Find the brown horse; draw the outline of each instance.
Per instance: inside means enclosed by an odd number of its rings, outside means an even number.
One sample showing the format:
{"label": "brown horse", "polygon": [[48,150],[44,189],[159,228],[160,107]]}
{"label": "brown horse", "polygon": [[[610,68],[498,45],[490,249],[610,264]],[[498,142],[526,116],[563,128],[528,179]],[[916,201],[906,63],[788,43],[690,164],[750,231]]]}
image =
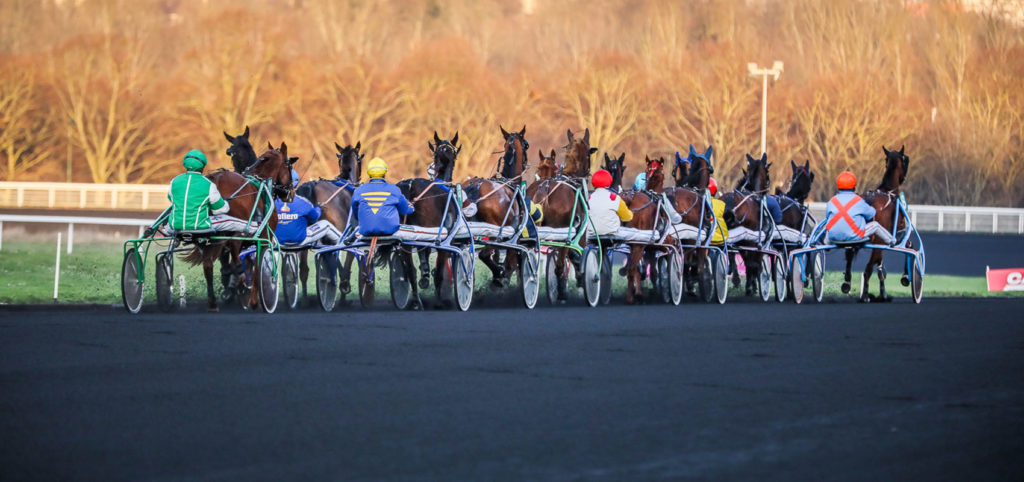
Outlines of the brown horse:
{"label": "brown horse", "polygon": [[[262,233],[256,233],[265,239],[270,239],[277,224],[276,210],[272,201],[268,204],[263,204],[266,200],[261,198],[259,190],[247,176],[260,180],[272,180],[272,196],[290,200],[294,194],[292,187],[291,168],[295,158],[288,158],[286,144],[282,142],[280,148],[271,148],[256,159],[254,163],[244,170],[244,175],[225,170],[215,171],[205,176],[215,184],[229,206],[228,215],[247,221],[255,210],[254,221],[269,215],[267,229]],[[208,311],[218,311],[217,301],[213,288],[213,265],[226,247],[230,253],[230,260],[236,267],[241,265],[239,257],[242,243],[235,241],[218,241],[207,244],[196,244],[193,249],[184,259],[191,264],[202,264],[207,287],[208,303]],[[254,311],[260,303],[259,289],[252,289],[247,306]],[[260,286],[260,270],[256,269],[254,273],[253,285]]]}
{"label": "brown horse", "polygon": [[[886,158],[886,168],[881,182],[876,190],[863,193],[861,197],[877,211],[874,220],[892,233],[902,185],[905,181],[909,165],[909,157],[904,154],[904,146],[898,151],[889,151],[883,145],[883,151]],[[860,301],[864,302],[875,301],[892,301],[891,297],[886,294],[884,284],[886,272],[882,263],[882,251],[874,249],[862,275],[862,287]],[[846,267],[842,289],[843,293],[850,292],[851,264],[858,250],[850,248],[846,250]],[[879,297],[875,297],[868,292],[870,276],[877,266],[879,285]],[[897,226],[897,231],[907,228],[907,220],[901,217]],[[908,275],[905,270],[901,282],[905,286],[909,284]],[[883,244],[877,236],[872,236],[871,243]]]}
{"label": "brown horse", "polygon": [[560,168],[555,161],[556,153],[553,148],[549,156],[545,156],[542,151],[538,151],[539,163],[536,172],[536,181],[555,178],[560,172]]}
{"label": "brown horse", "polygon": [[[646,189],[639,191],[628,191],[622,193],[622,197],[633,212],[633,218],[626,226],[642,230],[652,230],[656,228],[659,211],[658,199],[664,188],[664,158],[652,159],[646,157]],[[650,249],[642,243],[630,243],[630,253],[626,268],[627,280],[626,303],[631,304],[644,301],[643,292],[643,282],[646,273],[641,271],[641,262],[643,258],[648,266],[655,266],[656,255],[658,250]]]}
{"label": "brown horse", "polygon": [[[577,206],[577,190],[583,188],[579,181],[590,177],[590,157],[598,149],[590,147],[588,128],[583,137],[579,139],[575,138],[571,130],[567,131],[568,142],[566,159],[561,175],[535,182],[527,190],[528,197],[541,206],[544,214],[543,226],[567,228],[574,224],[585,230],[584,206]],[[558,300],[564,303],[567,299],[566,292],[568,274],[569,248],[557,248],[556,253],[556,265],[555,270],[558,280]],[[577,269],[577,280],[582,287],[582,270]],[[579,259],[572,259],[573,263],[578,265]],[[581,240],[581,244],[585,244],[585,235]],[[574,251],[573,258],[578,258]]]}
{"label": "brown horse", "polygon": [[[428,147],[433,155],[433,161],[428,170],[429,179],[421,178],[406,179],[399,182],[397,186],[405,197],[413,204],[415,211],[405,218],[404,223],[426,227],[454,229],[459,206],[449,205],[449,194],[452,188],[452,179],[457,156],[461,149],[458,145],[458,132],[449,140],[440,138],[435,130],[433,144],[428,140]],[[438,249],[433,274],[434,286],[439,305],[447,307],[452,301],[445,298],[442,289],[445,273],[448,269],[449,253]],[[430,266],[429,261],[430,249],[418,249],[420,276],[418,286],[414,282],[412,286],[414,299],[418,297],[418,289],[427,289],[430,285]],[[404,265],[410,270],[406,274],[409,280],[416,276],[412,271],[412,252],[404,249],[402,253]]]}
{"label": "brown horse", "polygon": [[[304,183],[298,187],[296,194],[304,197],[321,209],[320,219],[329,221],[340,233],[345,231],[353,193],[355,189],[360,183],[362,162],[365,155],[360,153],[361,144],[341,146],[336,142],[339,175],[332,180],[321,179]],[[339,288],[343,295],[350,291],[349,275],[353,256],[347,254],[345,263],[341,270]],[[307,280],[309,271],[307,253],[304,249],[300,256],[300,276],[303,298],[307,297]]]}
{"label": "brown horse", "polygon": [[[488,223],[493,225],[518,227],[522,220],[522,208],[516,200],[516,194],[527,166],[527,150],[530,144],[525,138],[526,125],[518,132],[509,133],[499,125],[504,141],[504,155],[500,158],[498,175],[489,179],[475,177],[462,183],[463,188],[469,201],[476,204],[477,210],[470,220]],[[505,255],[505,261],[501,262],[499,249],[489,246],[480,250],[479,257],[492,272],[492,287],[503,288],[509,284],[513,273],[519,269],[519,253],[515,250],[509,250]]]}
{"label": "brown horse", "polygon": [[[769,170],[771,163],[767,162],[767,154],[763,153],[761,159],[756,159],[747,154],[747,165],[744,171],[745,175],[740,182],[737,190],[723,194],[722,199],[726,204],[727,209],[733,211],[737,225],[759,233],[762,227],[761,199],[768,191],[770,184]],[[753,295],[757,290],[757,283],[761,270],[761,254],[755,251],[743,250],[740,253],[746,266],[746,278],[745,291],[748,296]],[[755,241],[742,241],[739,245],[751,247],[757,247],[759,243]],[[733,270],[733,282],[734,286],[738,285],[738,272]],[[729,226],[731,231],[734,226]]]}
{"label": "brown horse", "polygon": [[[691,144],[689,154],[684,158],[677,153],[673,170],[676,187],[666,188],[665,193],[673,207],[682,217],[682,223],[692,226],[713,229],[711,212],[704,208],[704,195],[714,170],[710,161],[714,148],[710,146],[703,154],[697,152]],[[698,280],[704,275],[705,261],[708,253],[706,248],[688,247],[684,250],[684,277],[688,293],[695,294]],[[691,245],[700,245],[706,235],[711,235],[702,231]]]}

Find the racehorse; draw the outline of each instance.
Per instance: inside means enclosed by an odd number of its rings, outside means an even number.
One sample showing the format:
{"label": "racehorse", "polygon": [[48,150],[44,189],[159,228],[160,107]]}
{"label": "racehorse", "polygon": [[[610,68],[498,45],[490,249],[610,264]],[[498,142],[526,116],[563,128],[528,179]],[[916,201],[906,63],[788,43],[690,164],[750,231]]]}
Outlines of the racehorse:
{"label": "racehorse", "polygon": [[[581,181],[590,177],[590,156],[598,150],[589,146],[589,129],[585,129],[584,137],[577,139],[569,129],[567,133],[568,141],[565,163],[561,173],[555,177],[539,180],[528,187],[527,194],[535,203],[541,205],[544,216],[542,224],[549,227],[568,228],[575,223],[585,230],[584,208],[576,205],[577,199],[577,190],[583,188]],[[555,273],[558,280],[558,300],[562,302],[567,300],[566,291],[568,273],[569,247],[556,248],[556,260]],[[577,269],[577,280],[582,287],[582,271]],[[585,232],[581,241],[585,244]]]}
{"label": "racehorse", "polygon": [[799,231],[813,229],[813,225],[806,227],[804,221],[807,210],[805,202],[810,192],[814,178],[814,174],[810,169],[808,159],[802,167],[791,160],[792,175],[789,188],[784,194],[777,188],[774,196],[778,201],[783,215],[781,225]]}
{"label": "racehorse", "polygon": [[[646,186],[645,190],[622,192],[623,199],[633,213],[633,218],[626,226],[641,230],[652,230],[656,228],[659,211],[658,199],[663,191],[664,179],[664,158],[652,159],[646,157],[645,162]],[[625,301],[628,305],[643,301],[643,281],[646,277],[646,273],[641,271],[641,259],[646,257],[646,265],[655,267],[656,250],[648,250],[642,243],[629,243],[630,253],[626,268],[627,286]],[[621,163],[625,156],[620,157],[620,180],[622,170]]]}
{"label": "racehorse", "polygon": [[[704,195],[714,170],[710,160],[713,153],[713,146],[709,146],[703,154],[699,153],[690,144],[690,150],[685,159],[677,154],[673,169],[676,186],[665,189],[665,193],[676,212],[681,215],[683,224],[696,227],[707,227],[713,231],[711,211],[704,208]],[[684,261],[683,266],[687,289],[690,294],[695,293],[697,282],[703,274],[705,267],[704,261],[708,254],[706,248],[684,248]],[[702,230],[693,244],[699,245],[702,236],[711,236],[710,230],[706,235]]]}
{"label": "racehorse", "polygon": [[[515,202],[515,194],[519,187],[523,174],[527,167],[527,151],[530,143],[524,138],[526,129],[525,124],[521,131],[509,133],[499,125],[504,141],[504,152],[499,161],[497,176],[487,179],[476,177],[462,183],[463,188],[468,200],[476,204],[477,210],[471,220],[499,226],[519,226],[523,214],[520,205]],[[519,265],[519,253],[514,250],[506,250],[504,263],[501,262],[499,249],[488,246],[480,250],[479,257],[492,272],[492,286],[499,288],[507,286]]]}
{"label": "racehorse", "polygon": [[621,189],[623,176],[626,168],[624,164],[625,153],[624,152],[617,158],[609,157],[607,153],[604,154],[604,161],[602,168],[610,173],[612,177],[612,182],[609,188],[615,192],[619,192],[623,190]]}
{"label": "racehorse", "polygon": [[[407,224],[436,228],[442,226],[450,230],[456,228],[457,210],[460,206],[448,205],[456,158],[462,147],[458,145],[458,132],[449,140],[440,138],[435,130],[433,144],[428,140],[428,147],[433,155],[433,161],[427,170],[429,178],[415,178],[402,180],[396,185],[413,206],[416,210],[403,221]],[[444,272],[449,269],[448,265],[449,253],[438,249],[433,276],[435,291],[440,305],[451,304],[443,296],[442,287]],[[418,289],[427,289],[430,285],[430,266],[429,261],[430,249],[418,249],[420,277],[418,284],[412,283],[413,298],[418,297]],[[403,263],[407,269],[406,276],[410,279],[414,279],[415,275],[412,271],[412,252],[402,249]]]}
{"label": "racehorse", "polygon": [[249,141],[249,126],[246,126],[244,132],[237,136],[232,136],[224,132],[225,137],[231,145],[225,152],[231,159],[234,172],[239,173],[243,172],[257,160],[254,149]]}
{"label": "racehorse", "polygon": [[[229,208],[227,215],[243,220],[248,220],[255,210],[253,221],[261,220],[265,215],[270,217],[266,230],[262,233],[255,233],[266,239],[270,239],[277,223],[277,216],[272,201],[267,210],[267,206],[256,204],[262,201],[257,182],[250,180],[272,180],[272,195],[289,201],[293,197],[291,169],[295,158],[288,158],[286,144],[282,142],[279,148],[271,148],[263,154],[241,174],[221,169],[210,173],[206,176],[218,189],[224,199],[228,202]],[[231,264],[241,266],[240,255],[241,243],[237,241],[226,241],[222,240],[205,244],[197,243],[189,254],[183,259],[193,265],[202,264],[207,287],[208,303],[208,311],[218,311],[217,301],[213,288],[213,265],[225,248],[229,250]],[[247,306],[252,310],[256,309],[260,301],[260,290],[252,289]],[[254,272],[253,286],[259,286],[261,274],[258,268]]]}
{"label": "racehorse", "polygon": [[[909,165],[909,157],[904,154],[904,146],[898,151],[889,151],[883,146],[886,162],[886,168],[881,181],[876,190],[863,193],[861,197],[877,211],[874,220],[889,231],[893,233],[893,222],[896,217],[896,203],[900,202],[901,187],[905,180]],[[892,301],[891,297],[886,294],[884,284],[886,272],[882,263],[882,251],[874,249],[862,275],[862,288],[860,302],[877,301]],[[850,293],[851,265],[858,249],[846,249],[846,269],[844,275],[844,282],[841,287],[843,293]],[[876,298],[868,292],[870,275],[877,265],[880,295]],[[906,218],[900,218],[896,230],[904,230],[908,224]],[[909,285],[909,278],[906,269],[900,282],[905,286]],[[877,236],[873,236],[870,242],[883,244]]]}
{"label": "racehorse", "polygon": [[[771,163],[767,162],[767,154],[763,153],[761,159],[756,159],[747,154],[747,166],[743,171],[744,176],[739,182],[736,191],[723,194],[722,199],[726,204],[726,208],[734,213],[736,226],[744,227],[755,233],[761,233],[762,226],[761,199],[768,191],[770,183],[769,170]],[[753,295],[757,289],[756,283],[759,278],[761,267],[760,254],[755,251],[741,250],[740,254],[745,262],[747,272],[745,290],[747,296]],[[739,281],[738,270],[735,269],[736,264],[732,262],[733,285],[738,287]],[[738,243],[739,245],[756,247],[760,244],[756,241],[749,240]],[[731,231],[734,226],[729,226]]]}
{"label": "racehorse", "polygon": [[555,161],[556,153],[554,149],[552,149],[549,157],[544,155],[542,151],[538,151],[539,163],[536,172],[536,179],[537,181],[556,177],[560,173],[560,169]]}
{"label": "racehorse", "polygon": [[[296,193],[306,198],[314,205],[321,208],[321,219],[327,219],[340,233],[345,231],[353,193],[356,187],[360,184],[361,168],[364,155],[360,153],[361,144],[341,146],[336,142],[339,175],[332,180],[321,179],[304,183],[298,187]],[[346,259],[340,275],[339,289],[346,295],[350,290],[349,273],[354,258],[350,255],[346,255]],[[302,295],[304,299],[307,294],[307,281],[309,270],[306,250],[300,254],[300,269],[299,274],[302,286]]]}

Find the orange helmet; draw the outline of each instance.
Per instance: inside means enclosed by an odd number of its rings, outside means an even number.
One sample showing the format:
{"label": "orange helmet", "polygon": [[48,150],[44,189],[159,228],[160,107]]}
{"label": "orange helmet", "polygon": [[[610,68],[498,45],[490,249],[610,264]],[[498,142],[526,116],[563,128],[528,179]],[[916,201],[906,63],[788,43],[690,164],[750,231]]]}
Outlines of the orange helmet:
{"label": "orange helmet", "polygon": [[838,175],[836,183],[838,189],[843,190],[851,190],[856,188],[857,180],[854,174],[848,171],[844,171]]}
{"label": "orange helmet", "polygon": [[592,183],[595,188],[606,188],[610,186],[612,182],[612,177],[609,171],[602,169],[594,173],[592,179]]}
{"label": "orange helmet", "polygon": [[717,191],[717,183],[713,177],[712,176],[709,180],[708,188],[712,196],[716,195]]}

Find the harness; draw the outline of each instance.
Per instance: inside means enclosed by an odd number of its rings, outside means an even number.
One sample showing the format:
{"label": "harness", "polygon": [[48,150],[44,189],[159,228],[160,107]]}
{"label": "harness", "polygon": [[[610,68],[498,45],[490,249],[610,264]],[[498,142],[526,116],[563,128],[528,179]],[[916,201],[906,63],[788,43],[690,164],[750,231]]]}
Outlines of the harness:
{"label": "harness", "polygon": [[857,236],[863,238],[865,234],[864,230],[859,228],[849,213],[849,209],[863,200],[860,196],[854,195],[847,204],[842,205],[837,198],[833,198],[829,201],[837,210],[836,215],[831,218],[826,225],[826,230],[830,230],[841,220],[845,221],[846,223]]}

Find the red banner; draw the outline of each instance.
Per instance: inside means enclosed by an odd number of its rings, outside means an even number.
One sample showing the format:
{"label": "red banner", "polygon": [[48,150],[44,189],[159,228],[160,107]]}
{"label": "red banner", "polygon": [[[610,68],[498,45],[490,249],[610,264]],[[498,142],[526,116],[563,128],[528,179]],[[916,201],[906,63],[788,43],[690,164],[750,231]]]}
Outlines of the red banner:
{"label": "red banner", "polygon": [[990,269],[986,267],[988,291],[1024,291],[1024,268],[1006,269]]}

